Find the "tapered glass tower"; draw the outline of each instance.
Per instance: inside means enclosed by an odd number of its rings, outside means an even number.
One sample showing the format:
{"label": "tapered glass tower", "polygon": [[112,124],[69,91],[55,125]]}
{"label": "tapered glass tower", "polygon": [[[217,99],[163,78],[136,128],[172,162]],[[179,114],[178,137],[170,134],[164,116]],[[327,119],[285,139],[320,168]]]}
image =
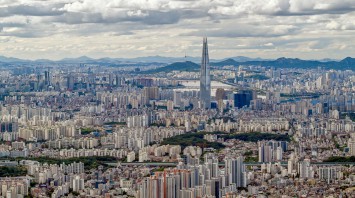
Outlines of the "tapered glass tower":
{"label": "tapered glass tower", "polygon": [[211,107],[211,81],[210,76],[209,57],[208,52],[207,37],[203,38],[203,46],[202,57],[201,68],[200,87],[200,102],[201,108],[206,109],[210,109]]}

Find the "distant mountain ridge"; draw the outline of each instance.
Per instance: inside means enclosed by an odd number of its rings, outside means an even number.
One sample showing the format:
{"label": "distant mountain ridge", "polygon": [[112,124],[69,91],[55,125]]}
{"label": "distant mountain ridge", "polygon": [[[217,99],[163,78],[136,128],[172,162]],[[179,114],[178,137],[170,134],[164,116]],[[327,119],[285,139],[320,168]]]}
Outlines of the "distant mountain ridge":
{"label": "distant mountain ridge", "polygon": [[[65,64],[77,64],[81,63],[86,64],[113,65],[125,65],[129,64],[142,66],[152,64],[168,65],[166,72],[174,68],[175,68],[181,71],[190,69],[184,63],[188,62],[188,65],[195,67],[196,65],[200,64],[201,59],[198,57],[172,57],[152,56],[132,58],[111,58],[107,57],[98,59],[91,58],[86,56],[82,56],[77,58],[67,58],[55,61],[51,60],[43,59],[36,60],[34,61],[8,57],[0,56],[0,64],[20,64],[29,63],[33,64],[40,63]],[[313,60],[304,60],[296,58],[288,58],[282,57],[275,60],[256,58],[252,58],[241,56],[217,60],[211,59],[211,66],[222,66],[231,65],[236,66],[243,65],[247,66],[254,65],[279,68],[310,68],[323,67],[327,69],[334,69],[347,70],[345,69],[355,70],[355,59],[350,57],[344,59],[339,61],[331,59]]]}
{"label": "distant mountain ridge", "polygon": [[304,69],[309,68],[313,68],[322,67],[328,69],[351,70],[355,70],[355,58],[348,57],[340,61],[333,61],[303,60],[296,58],[287,58],[283,57],[275,60],[263,61],[254,61],[240,62],[236,61],[233,59],[229,59],[219,62],[215,62],[210,64],[213,66],[225,66],[229,65],[236,66],[242,65],[249,66],[253,65],[269,67],[282,68],[302,68]]}
{"label": "distant mountain ridge", "polygon": [[[110,63],[114,64],[131,63],[164,63],[169,64],[177,62],[184,62],[188,61],[198,63],[201,61],[201,57],[192,57],[188,56],[184,57],[170,57],[156,56],[152,56],[132,58],[112,58],[106,57],[97,59],[91,58],[87,56],[83,56],[75,58],[66,58],[59,60],[37,59],[39,60],[28,60],[10,57],[0,56],[0,62],[7,63],[36,63],[40,62],[41,63],[45,62],[52,63]],[[268,60],[270,59],[255,58],[251,58],[243,56],[238,56],[236,57],[231,57],[235,60],[239,62],[254,61],[259,61]],[[222,61],[227,59],[211,59],[210,62],[217,62]]]}
{"label": "distant mountain ridge", "polygon": [[[244,66],[256,65],[269,67],[282,68],[304,68],[302,69],[310,68],[314,68],[321,67],[329,69],[334,69],[347,70],[345,69],[355,70],[355,59],[350,57],[346,58],[341,61],[331,61],[327,62],[317,61],[310,60],[312,61],[298,59],[286,58],[283,57],[276,60],[270,61],[256,61],[238,62],[233,59],[227,59],[219,62],[211,63],[211,66],[231,66],[229,65],[235,66],[246,65]],[[141,72],[147,74],[152,74],[161,72],[182,71],[197,71],[200,69],[200,65],[189,61],[184,62],[178,62],[162,67],[155,69]]]}
{"label": "distant mountain ridge", "polygon": [[10,57],[0,56],[0,62],[6,63],[17,62],[30,62],[30,60],[19,59],[17,58]]}

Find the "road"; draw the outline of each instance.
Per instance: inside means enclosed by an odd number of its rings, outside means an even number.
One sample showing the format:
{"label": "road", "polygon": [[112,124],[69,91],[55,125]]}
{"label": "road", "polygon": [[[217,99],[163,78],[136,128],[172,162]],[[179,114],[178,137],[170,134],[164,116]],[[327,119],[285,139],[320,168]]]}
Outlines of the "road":
{"label": "road", "polygon": [[[177,165],[177,163],[175,162],[131,162],[129,163],[125,162],[121,162],[120,165],[123,166],[160,166],[173,167]],[[355,162],[314,162],[310,163],[313,165],[324,166],[334,166],[349,165],[354,166],[355,164]],[[245,162],[247,163],[243,163],[247,166],[260,166],[264,163],[260,162]],[[288,162],[287,161],[283,161],[279,163],[281,163],[281,166],[287,166],[288,164]],[[105,163],[110,166],[114,166],[114,167],[118,165],[118,163]],[[222,163],[219,163],[219,166],[223,166],[226,164]],[[275,164],[275,162],[272,162],[272,164]]]}

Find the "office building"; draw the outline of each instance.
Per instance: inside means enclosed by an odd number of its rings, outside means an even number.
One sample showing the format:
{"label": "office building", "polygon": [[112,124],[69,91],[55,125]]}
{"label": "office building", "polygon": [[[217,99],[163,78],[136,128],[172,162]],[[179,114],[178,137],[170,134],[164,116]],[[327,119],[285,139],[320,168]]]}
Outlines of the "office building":
{"label": "office building", "polygon": [[252,90],[243,90],[239,92],[234,94],[234,107],[237,108],[242,108],[246,106],[249,107],[250,103],[253,99],[255,96],[255,95]]}

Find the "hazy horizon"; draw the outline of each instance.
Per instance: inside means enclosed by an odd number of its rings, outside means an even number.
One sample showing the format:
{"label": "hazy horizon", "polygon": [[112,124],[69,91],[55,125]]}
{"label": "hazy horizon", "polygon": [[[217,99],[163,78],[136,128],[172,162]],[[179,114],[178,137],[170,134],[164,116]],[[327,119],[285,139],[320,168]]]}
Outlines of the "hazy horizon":
{"label": "hazy horizon", "polygon": [[[64,57],[59,59],[41,58],[25,58],[10,56],[5,56],[1,54],[0,53],[0,57],[11,58],[25,60],[33,61],[44,60],[55,61],[59,61],[67,59],[76,59],[80,58],[85,57],[96,60],[101,59],[107,58],[112,59],[136,59],[143,58],[156,57],[167,58],[180,59],[184,59],[185,57],[183,56],[172,56],[152,55],[143,56],[131,57],[107,57],[109,56],[103,57],[99,57],[89,56],[85,55],[79,56]],[[239,57],[243,57],[253,59],[272,60],[276,60],[280,58],[287,58],[294,59],[323,61],[324,60],[329,60],[340,61],[344,59],[349,57],[354,58],[355,56],[349,56],[341,58],[331,58],[325,57],[317,59],[313,58],[305,59],[306,58],[292,57],[281,57],[283,56],[271,58],[259,57],[245,56],[241,56],[235,55],[237,56],[232,56],[220,58],[213,58],[213,57],[209,60],[213,61],[217,60],[218,61],[233,58]],[[201,58],[201,56],[188,56],[186,57],[192,58]]]}

